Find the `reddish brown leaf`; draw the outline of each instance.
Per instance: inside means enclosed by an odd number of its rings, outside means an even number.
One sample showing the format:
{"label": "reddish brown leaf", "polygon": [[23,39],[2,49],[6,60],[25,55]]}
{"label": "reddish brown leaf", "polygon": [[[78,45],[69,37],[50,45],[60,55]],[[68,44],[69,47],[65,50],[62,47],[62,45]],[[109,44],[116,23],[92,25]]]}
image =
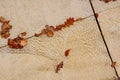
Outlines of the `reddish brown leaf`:
{"label": "reddish brown leaf", "polygon": [[99,14],[97,13],[95,13],[96,18],[98,18]]}
{"label": "reddish brown leaf", "polygon": [[55,29],[55,27],[53,26],[49,26],[50,28],[50,30],[54,31]]}
{"label": "reddish brown leaf", "polygon": [[27,33],[26,32],[22,32],[21,35],[22,36],[26,36]]}
{"label": "reddish brown leaf", "polygon": [[69,55],[71,49],[67,49],[64,54],[66,57]]}
{"label": "reddish brown leaf", "polygon": [[20,46],[24,46],[23,47],[27,45],[28,42],[27,39],[24,39],[20,40]]}
{"label": "reddish brown leaf", "polygon": [[45,28],[53,31],[55,30],[55,27],[54,26],[50,26],[46,25]]}
{"label": "reddish brown leaf", "polygon": [[7,39],[10,35],[10,33],[9,32],[5,32],[1,31],[0,34],[1,32],[1,37]]}
{"label": "reddish brown leaf", "polygon": [[116,62],[113,62],[111,65],[112,69],[113,68],[116,66]]}
{"label": "reddish brown leaf", "polygon": [[1,30],[0,33],[1,37],[6,39],[7,38],[10,36],[10,29],[12,29],[12,26],[8,23],[11,21],[6,21],[1,19],[1,22],[3,22],[1,26]]}
{"label": "reddish brown leaf", "polygon": [[13,27],[8,23],[10,22],[6,22],[2,24],[1,29],[4,30],[9,30]]}
{"label": "reddish brown leaf", "polygon": [[74,21],[74,18],[68,18],[66,21],[65,23],[64,21],[65,27],[70,27],[68,26],[73,25]]}
{"label": "reddish brown leaf", "polygon": [[16,49],[20,49],[27,45],[27,39],[19,36],[13,39],[8,39],[8,46],[11,48]]}
{"label": "reddish brown leaf", "polygon": [[68,20],[67,18],[67,22],[69,25],[73,25],[74,19],[75,18],[69,18]]}
{"label": "reddish brown leaf", "polygon": [[55,31],[63,30],[62,29],[63,25],[58,25],[57,27],[56,25]]}
{"label": "reddish brown leaf", "polygon": [[39,37],[41,34],[42,33],[37,33],[39,34],[35,33],[34,35],[35,37]]}
{"label": "reddish brown leaf", "polygon": [[62,61],[57,65],[56,66],[56,71],[54,72],[59,73],[57,72],[61,69],[59,68],[63,68],[63,61]]}
{"label": "reddish brown leaf", "polygon": [[48,29],[43,29],[41,32],[41,34],[46,34],[47,30]]}
{"label": "reddish brown leaf", "polygon": [[53,37],[54,34],[53,31],[49,30],[47,30],[47,36],[49,37]]}
{"label": "reddish brown leaf", "polygon": [[4,17],[0,16],[0,23],[4,23],[6,20]]}

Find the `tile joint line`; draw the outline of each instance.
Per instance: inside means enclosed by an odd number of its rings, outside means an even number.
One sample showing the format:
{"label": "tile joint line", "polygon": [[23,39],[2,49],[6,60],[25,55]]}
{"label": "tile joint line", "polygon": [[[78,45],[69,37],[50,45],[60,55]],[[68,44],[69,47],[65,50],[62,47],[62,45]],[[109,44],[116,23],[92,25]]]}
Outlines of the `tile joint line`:
{"label": "tile joint line", "polygon": [[[111,61],[112,64],[114,62],[111,55],[107,44],[104,36],[101,28],[98,20],[96,16],[96,13],[91,0],[89,0],[92,10],[94,14],[95,19],[99,30],[102,38],[105,46],[108,54]],[[120,78],[117,71],[115,65],[114,68],[116,75],[118,78],[118,80],[120,80]]]}

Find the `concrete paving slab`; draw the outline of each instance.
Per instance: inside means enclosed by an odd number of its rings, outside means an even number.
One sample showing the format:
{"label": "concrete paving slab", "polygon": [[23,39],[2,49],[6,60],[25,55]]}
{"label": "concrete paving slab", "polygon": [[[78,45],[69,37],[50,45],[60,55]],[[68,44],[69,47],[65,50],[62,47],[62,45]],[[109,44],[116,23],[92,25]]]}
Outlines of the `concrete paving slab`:
{"label": "concrete paving slab", "polygon": [[[120,75],[120,66],[119,68],[120,63],[119,58],[120,54],[119,56],[120,48],[119,50],[120,44],[119,46],[120,42],[120,37],[119,39],[120,33],[120,26],[119,28],[120,24],[120,0],[114,1],[114,2],[112,1],[108,3],[104,3],[93,0],[93,4],[96,12],[97,12],[101,11],[101,13],[100,13],[98,18],[99,20],[99,22],[103,31],[103,33],[105,37],[106,41],[108,45],[109,50],[110,50],[111,55],[114,61],[118,62],[117,63],[116,67],[119,75]],[[102,10],[104,11],[104,9],[108,9],[108,10],[104,12],[102,12]]]}
{"label": "concrete paving slab", "polygon": [[[93,16],[82,21],[77,22],[72,26],[61,31],[55,33],[55,37],[49,38],[44,35],[38,38],[39,37],[34,37],[29,39],[29,42],[27,46],[20,50],[12,49],[5,47],[0,49],[0,63],[2,64],[0,67],[0,76],[1,74],[0,79],[5,80],[34,80],[40,80],[38,79],[47,80],[96,80],[113,80],[116,76],[114,70],[110,67],[111,63],[106,51],[105,47],[95,21]],[[62,68],[59,72],[60,73],[55,73],[55,65],[63,60],[64,62],[63,70]],[[67,49],[71,49],[70,54],[66,59],[64,56],[64,51]]]}
{"label": "concrete paving slab", "polygon": [[95,8],[96,12],[97,13],[111,9],[116,7],[120,7],[120,0],[113,1],[111,0],[110,2],[106,3],[104,1],[96,0],[92,0],[92,2]]}
{"label": "concrete paving slab", "polygon": [[120,59],[119,61],[120,53],[120,7],[113,9],[99,14],[99,19],[98,17],[99,21],[99,22],[103,31],[104,35],[106,39],[106,41],[110,50],[112,58],[113,58],[113,60],[117,62],[117,63],[116,67],[118,72],[119,72],[119,76],[120,74]]}

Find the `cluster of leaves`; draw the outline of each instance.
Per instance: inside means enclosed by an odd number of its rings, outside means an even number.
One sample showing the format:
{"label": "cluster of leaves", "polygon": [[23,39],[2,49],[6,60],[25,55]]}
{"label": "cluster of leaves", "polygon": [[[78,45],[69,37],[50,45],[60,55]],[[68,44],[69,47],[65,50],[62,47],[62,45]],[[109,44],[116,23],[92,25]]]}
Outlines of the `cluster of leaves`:
{"label": "cluster of leaves", "polygon": [[10,21],[5,19],[4,17],[0,16],[0,23],[2,23],[1,28],[0,34],[2,38],[6,38],[5,39],[9,37],[10,35],[10,30],[12,29],[12,25],[9,24]]}
{"label": "cluster of leaves", "polygon": [[38,37],[42,35],[43,34],[45,34],[49,37],[53,37],[54,36],[54,32],[57,31],[64,29],[62,28],[70,27],[71,24],[72,26],[75,20],[73,19],[75,18],[68,18],[64,23],[64,24],[57,25],[56,27],[47,25],[45,27],[41,32],[37,34],[35,32],[34,36]]}
{"label": "cluster of leaves", "polygon": [[26,32],[22,32],[24,33],[20,33],[16,38],[12,39],[8,39],[8,45],[10,48],[19,49],[20,49],[27,45],[27,41],[28,42],[26,38],[23,37],[26,36]]}
{"label": "cluster of leaves", "polygon": [[[49,37],[53,37],[54,36],[54,32],[57,31],[64,29],[62,28],[70,27],[71,24],[72,26],[75,20],[73,19],[75,18],[68,18],[64,23],[64,24],[57,25],[56,27],[47,25],[46,24],[44,30],[43,28],[41,32],[37,34],[35,32],[34,36],[38,37],[44,34],[45,34]],[[22,33],[15,38],[13,39],[8,39],[8,45],[10,48],[19,49],[23,48],[27,43],[27,39],[23,37],[26,36],[26,32],[24,32]],[[12,26],[8,23],[11,21],[5,19],[5,18],[1,16],[0,19],[0,23],[2,23],[1,29],[0,33],[2,38],[8,38],[10,36],[10,32],[9,32],[11,28],[12,30]]]}

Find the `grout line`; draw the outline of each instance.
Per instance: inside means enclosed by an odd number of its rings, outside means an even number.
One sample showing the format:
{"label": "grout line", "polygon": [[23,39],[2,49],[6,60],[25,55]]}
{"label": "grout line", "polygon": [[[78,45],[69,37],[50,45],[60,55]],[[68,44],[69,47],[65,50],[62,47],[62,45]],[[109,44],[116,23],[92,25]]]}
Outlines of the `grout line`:
{"label": "grout line", "polygon": [[[96,16],[96,13],[91,0],[89,0],[91,7],[93,11],[96,22],[98,26],[98,28],[99,30],[104,43],[108,54],[111,61],[112,64],[114,62],[111,55],[107,44],[104,36],[101,28],[98,20]],[[118,78],[118,80],[120,79],[120,78],[117,71],[115,66],[112,68],[114,68],[116,75]]]}

